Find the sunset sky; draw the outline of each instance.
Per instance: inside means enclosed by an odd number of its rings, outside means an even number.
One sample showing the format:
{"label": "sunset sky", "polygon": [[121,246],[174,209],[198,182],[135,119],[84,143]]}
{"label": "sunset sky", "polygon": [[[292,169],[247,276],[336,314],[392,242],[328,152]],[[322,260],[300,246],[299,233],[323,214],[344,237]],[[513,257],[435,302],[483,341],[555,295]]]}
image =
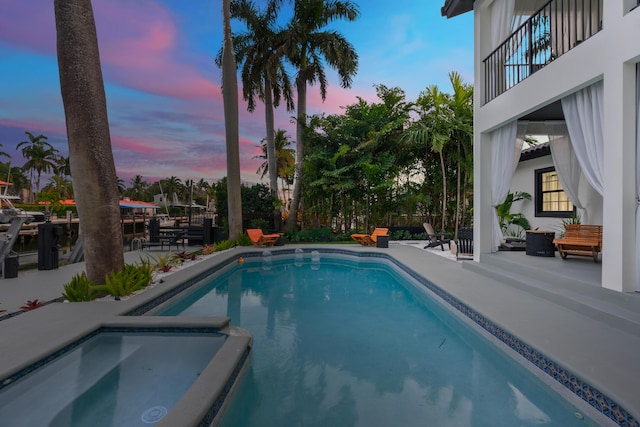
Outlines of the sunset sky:
{"label": "sunset sky", "polygon": [[[222,0],[93,0],[107,102],[112,144],[118,176],[129,186],[132,176],[141,175],[149,184],[161,178],[176,176],[182,180],[203,178],[213,183],[226,175],[224,118],[220,85],[222,72],[214,65],[214,57],[222,45]],[[334,73],[327,70],[330,79],[326,102],[322,103],[317,85],[308,89],[308,114],[341,113],[341,107],[356,103],[358,95],[371,103],[377,101],[373,86],[379,83],[405,90],[408,100],[415,100],[420,91],[433,84],[449,92],[448,72],[457,70],[466,82],[473,83],[473,28],[472,13],[448,20],[439,14],[444,0],[357,0],[361,14],[356,22],[339,22],[334,25],[354,46],[359,56],[359,67],[351,89],[341,89]],[[68,152],[56,54],[55,24],[52,0],[0,0],[0,150],[10,153],[12,165],[22,165],[24,161],[15,146],[26,139],[25,131],[44,135],[65,157]],[[265,135],[264,112],[260,104],[253,114],[246,112],[246,103],[240,102],[240,141],[242,178],[247,184],[259,181],[256,171],[261,161],[253,158],[261,153],[258,145]],[[281,108],[276,113],[276,128],[286,129],[291,140],[295,141],[295,126],[290,119],[294,113]],[[234,32],[241,28],[239,22],[231,21]]]}

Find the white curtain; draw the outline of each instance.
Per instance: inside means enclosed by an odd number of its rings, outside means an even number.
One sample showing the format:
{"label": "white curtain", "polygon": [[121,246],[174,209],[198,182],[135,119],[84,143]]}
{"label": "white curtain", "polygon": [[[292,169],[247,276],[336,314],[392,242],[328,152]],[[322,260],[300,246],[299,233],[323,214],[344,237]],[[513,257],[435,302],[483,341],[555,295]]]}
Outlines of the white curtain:
{"label": "white curtain", "polygon": [[545,124],[549,140],[553,163],[561,185],[570,200],[578,210],[579,215],[583,223],[588,223],[586,216],[587,214],[579,198],[579,188],[581,173],[580,165],[571,144],[566,124],[564,121],[546,121]]}
{"label": "white curtain", "polygon": [[493,250],[497,251],[502,241],[503,236],[498,217],[496,207],[504,202],[509,192],[512,177],[519,160],[522,148],[524,135],[529,122],[524,121],[520,122],[514,121],[498,129],[492,133],[491,153],[492,159],[492,197],[494,232],[494,245]]}
{"label": "white curtain", "polygon": [[601,81],[586,88],[576,92],[562,99],[562,105],[566,123],[571,141],[582,170],[587,180],[599,194],[603,196],[604,186],[604,173],[603,156],[604,148],[603,125],[604,120],[603,111],[603,82]]}
{"label": "white curtain", "polygon": [[604,2],[596,0],[582,0],[578,2],[557,2],[550,10],[549,34],[551,38],[551,45],[555,56],[557,57],[565,53],[599,31],[603,14],[602,5]]}
{"label": "white curtain", "polygon": [[636,73],[637,77],[636,82],[636,99],[637,109],[636,113],[637,117],[636,124],[636,189],[636,199],[637,203],[636,208],[636,286],[637,291],[640,291],[640,64],[636,64]]}
{"label": "white curtain", "polygon": [[513,25],[513,20],[515,4],[515,0],[494,0],[491,6],[491,23],[492,47],[495,48],[499,45],[512,33]]}
{"label": "white curtain", "polygon": [[[513,19],[515,0],[495,0],[491,5],[491,46],[492,50],[496,48],[512,33],[513,25]],[[489,72],[489,84],[485,89],[491,100],[492,99],[507,89],[507,72],[505,69],[506,58],[507,52],[502,55],[497,55],[493,61],[492,65]]]}

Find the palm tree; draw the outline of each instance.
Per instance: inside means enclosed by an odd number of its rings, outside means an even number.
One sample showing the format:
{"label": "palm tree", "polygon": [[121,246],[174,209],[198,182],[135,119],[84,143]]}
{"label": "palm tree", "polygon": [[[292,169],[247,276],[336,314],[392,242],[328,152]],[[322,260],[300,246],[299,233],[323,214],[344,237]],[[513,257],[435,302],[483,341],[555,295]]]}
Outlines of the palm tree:
{"label": "palm tree", "polygon": [[224,41],[222,59],[222,86],[225,122],[227,157],[227,187],[229,230],[229,238],[233,241],[242,234],[242,209],[239,152],[238,104],[237,83],[237,69],[233,47],[233,39],[230,21],[230,0],[223,0],[223,17]]}
{"label": "palm tree", "polygon": [[473,86],[469,84],[464,84],[459,73],[455,72],[451,72],[449,76],[453,91],[450,102],[453,118],[452,140],[457,144],[457,178],[456,201],[455,227],[456,237],[459,226],[461,214],[461,192],[464,183],[462,181],[463,169],[465,169],[465,178],[473,175],[472,169],[467,171],[466,166],[472,164],[468,158],[472,156],[473,126]]}
{"label": "palm tree", "polygon": [[55,195],[54,198],[56,202],[63,199],[73,199],[73,185],[71,181],[65,178],[61,175],[54,175],[49,179],[49,183],[42,189],[42,193],[49,193]]}
{"label": "palm tree", "polygon": [[[270,189],[274,198],[278,198],[277,167],[277,159],[274,141],[275,136],[274,127],[274,107],[278,107],[282,97],[284,97],[288,111],[293,110],[293,105],[291,83],[283,62],[283,47],[284,43],[283,34],[275,28],[280,0],[269,0],[265,12],[261,14],[250,0],[238,0],[231,3],[231,11],[232,17],[242,20],[247,26],[247,31],[234,36],[237,62],[243,64],[241,76],[243,85],[243,97],[248,103],[248,109],[251,113],[255,108],[255,95],[264,102],[265,110],[267,161],[272,167],[268,169]],[[280,228],[281,219],[280,210],[274,209],[274,221],[276,228]]]}
{"label": "palm tree", "polygon": [[416,103],[420,108],[421,119],[408,129],[404,135],[405,140],[416,143],[425,144],[435,153],[439,156],[442,178],[443,189],[442,196],[442,211],[441,232],[444,232],[446,219],[447,185],[445,160],[443,152],[446,143],[450,141],[451,137],[453,121],[447,94],[440,91],[437,86],[433,85],[420,94]]}
{"label": "palm tree", "polygon": [[[7,153],[3,151],[0,151],[0,156],[4,156],[10,158],[12,157]],[[2,144],[0,144],[0,147],[2,147]]]}
{"label": "palm tree", "polygon": [[146,197],[146,193],[150,185],[145,181],[141,175],[136,175],[131,181],[130,197],[131,197],[135,200],[143,201]]}
{"label": "palm tree", "polygon": [[61,91],[66,119],[72,177],[77,177],[74,183],[77,209],[82,225],[82,234],[86,272],[89,279],[101,285],[110,273],[124,269],[123,240],[120,225],[120,212],[116,173],[110,138],[106,103],[94,17],[90,0],[54,0],[57,42],[57,52]]}
{"label": "palm tree", "polygon": [[56,173],[63,176],[71,176],[71,172],[69,160],[69,157],[59,156],[56,160],[57,166],[56,170],[58,171]]}
{"label": "palm tree", "polygon": [[180,179],[175,176],[170,177],[160,181],[163,191],[165,195],[168,200],[173,200],[175,194],[175,198],[182,198],[185,192],[185,185]]}
{"label": "palm tree", "polygon": [[[275,134],[274,142],[276,166],[276,176],[281,179],[283,188],[283,196],[284,194],[284,187],[293,183],[293,173],[295,161],[293,149],[287,148],[290,144],[289,138],[286,134],[286,130],[278,129]],[[268,144],[265,137],[261,146],[263,154],[255,157],[266,161],[261,164],[256,172],[262,179],[267,173],[271,173],[268,151]],[[276,199],[282,199],[279,195],[275,194]]]}
{"label": "palm tree", "polygon": [[298,0],[294,1],[294,13],[286,33],[287,43],[285,49],[289,60],[298,69],[295,81],[297,96],[296,155],[294,187],[290,211],[285,228],[290,231],[296,228],[297,215],[301,194],[304,153],[304,131],[306,127],[306,99],[307,83],[319,83],[322,100],[326,99],[327,80],[324,68],[325,63],[338,71],[342,87],[347,88],[351,86],[351,80],[357,69],[358,57],[353,47],[342,35],[335,31],[322,30],[330,23],[339,19],[355,20],[359,14],[358,6],[349,1]]}
{"label": "palm tree", "polygon": [[29,188],[29,179],[25,176],[24,171],[21,167],[11,166],[11,162],[3,163],[0,162],[0,180],[10,182],[12,185],[9,190],[11,191],[11,195],[18,195],[22,194],[22,190]]}
{"label": "palm tree", "polygon": [[58,150],[46,141],[47,137],[41,134],[35,137],[31,132],[25,131],[29,139],[28,141],[23,141],[17,144],[16,149],[22,148],[21,152],[26,161],[22,169],[29,171],[30,183],[30,195],[29,199],[33,203],[34,199],[33,186],[33,179],[34,171],[37,175],[36,186],[36,192],[40,190],[40,179],[42,171],[46,173],[57,169]]}
{"label": "palm tree", "polygon": [[124,193],[126,190],[126,186],[124,180],[118,177],[117,178],[116,182],[118,191],[120,197],[124,195]]}

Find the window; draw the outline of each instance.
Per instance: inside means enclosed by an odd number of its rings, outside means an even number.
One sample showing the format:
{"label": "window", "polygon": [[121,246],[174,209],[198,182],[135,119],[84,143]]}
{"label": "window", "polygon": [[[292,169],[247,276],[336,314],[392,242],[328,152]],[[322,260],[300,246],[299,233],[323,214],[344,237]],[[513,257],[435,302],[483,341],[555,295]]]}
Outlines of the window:
{"label": "window", "polygon": [[554,167],[539,169],[535,171],[535,217],[558,217],[563,218],[570,217],[574,212],[574,206],[568,198],[561,185]]}

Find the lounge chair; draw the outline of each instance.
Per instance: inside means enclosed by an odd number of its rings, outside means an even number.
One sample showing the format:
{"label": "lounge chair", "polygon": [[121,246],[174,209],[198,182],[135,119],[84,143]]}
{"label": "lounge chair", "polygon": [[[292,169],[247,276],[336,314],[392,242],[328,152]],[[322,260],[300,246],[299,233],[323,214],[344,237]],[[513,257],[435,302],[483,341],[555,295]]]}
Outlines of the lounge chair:
{"label": "lounge chair", "polygon": [[247,234],[250,238],[252,242],[255,247],[265,247],[273,246],[277,242],[280,237],[280,234],[271,234],[265,235],[261,229],[247,229]]}
{"label": "lounge chair", "polygon": [[376,228],[373,233],[369,234],[355,234],[351,235],[352,239],[364,246],[376,246],[378,236],[388,236],[388,228]]}
{"label": "lounge chair", "polygon": [[448,244],[449,250],[451,247],[450,243],[452,237],[447,233],[435,233],[433,228],[431,224],[424,222],[423,226],[426,232],[427,238],[429,242],[424,248],[425,249],[440,246],[442,251],[444,251],[444,244]]}
{"label": "lounge chair", "polygon": [[460,228],[458,231],[458,237],[455,241],[456,245],[456,260],[462,259],[473,259],[473,227],[467,227],[465,228]]}

